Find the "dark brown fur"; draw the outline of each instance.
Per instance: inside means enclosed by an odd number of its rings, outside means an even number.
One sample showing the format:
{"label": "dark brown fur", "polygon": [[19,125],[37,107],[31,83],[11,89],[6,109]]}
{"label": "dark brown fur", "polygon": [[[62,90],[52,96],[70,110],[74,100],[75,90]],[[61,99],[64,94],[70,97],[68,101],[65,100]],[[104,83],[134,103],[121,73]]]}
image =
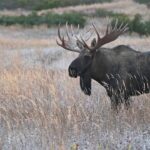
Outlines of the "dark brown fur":
{"label": "dark brown fur", "polygon": [[80,85],[82,90],[85,94],[90,95],[91,93],[91,80],[93,79],[95,80],[102,85],[106,89],[107,93],[111,100],[112,106],[112,107],[116,109],[121,103],[125,103],[127,107],[129,104],[130,106],[130,102],[129,100],[130,96],[141,95],[139,94],[145,93],[149,93],[150,91],[150,52],[140,52],[136,51],[129,47],[124,45],[120,45],[111,49],[105,48],[100,48],[94,53],[88,53],[85,51],[82,52],[77,59],[74,60],[69,67],[69,74],[71,77],[75,77],[80,76]]}

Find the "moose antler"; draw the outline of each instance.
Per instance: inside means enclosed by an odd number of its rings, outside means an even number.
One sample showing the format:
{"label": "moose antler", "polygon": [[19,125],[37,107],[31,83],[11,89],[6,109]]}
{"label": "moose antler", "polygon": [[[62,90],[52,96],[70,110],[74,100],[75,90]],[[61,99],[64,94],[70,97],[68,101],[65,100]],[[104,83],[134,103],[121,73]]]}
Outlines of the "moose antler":
{"label": "moose antler", "polygon": [[[80,53],[80,50],[74,49],[72,44],[71,44],[73,39],[71,38],[69,33],[68,30],[68,26],[66,22],[66,30],[67,38],[68,40],[65,39],[63,35],[63,38],[60,33],[60,26],[59,24],[58,31],[58,35],[59,39],[61,42],[60,44],[56,39],[57,44],[67,50],[76,52]],[[72,38],[74,36],[73,33],[73,29],[71,35],[72,33]]]}
{"label": "moose antler", "polygon": [[94,51],[98,48],[107,43],[109,43],[117,39],[117,38],[128,30],[128,24],[123,25],[125,24],[122,23],[118,28],[118,21],[117,18],[114,26],[113,28],[112,25],[108,24],[107,27],[106,32],[104,36],[104,37],[101,38],[98,31],[97,30],[94,24],[92,24],[95,32],[97,36],[97,40],[95,46],[91,46],[93,47],[86,45],[88,44],[84,41],[86,40],[80,39],[83,41],[80,41],[84,44],[84,48],[85,47],[91,51]]}
{"label": "moose antler", "polygon": [[[56,39],[57,44],[63,48],[67,50],[76,52],[80,53],[82,50],[78,48],[77,41],[80,41],[81,43],[81,35],[79,33],[79,24],[78,27],[76,34],[73,30],[72,24],[68,30],[68,23],[66,23],[66,33],[67,37],[65,39],[65,37],[61,35],[60,30],[60,26],[59,24],[58,31],[58,37],[60,41],[60,44]],[[89,29],[83,33],[81,34],[85,35],[91,31],[91,28]],[[91,34],[87,37],[86,37],[84,41],[88,41],[92,34]]]}
{"label": "moose antler", "polygon": [[[123,25],[125,24],[122,23],[118,28],[118,21],[117,18],[114,26],[113,28],[111,24],[106,25],[108,26],[107,27],[105,35],[101,38],[99,33],[94,24],[92,24],[92,25],[97,36],[97,41],[94,37],[95,41],[94,45],[89,46],[86,42],[89,38],[85,40],[84,40],[80,34],[79,38],[77,35],[75,35],[71,25],[71,33],[69,33],[68,29],[68,25],[66,22],[66,32],[67,38],[66,38],[63,36],[61,36],[60,30],[60,26],[59,24],[58,31],[58,37],[61,42],[60,44],[56,39],[57,44],[63,48],[67,50],[76,52],[80,53],[82,51],[79,49],[77,49],[78,45],[77,46],[77,42],[78,40],[81,44],[82,42],[83,47],[92,52],[96,51],[96,49],[97,49],[103,45],[107,43],[109,43],[117,39],[117,38],[128,30],[128,24]],[[87,34],[91,29],[92,28],[86,32]],[[79,25],[78,28],[79,30]]]}

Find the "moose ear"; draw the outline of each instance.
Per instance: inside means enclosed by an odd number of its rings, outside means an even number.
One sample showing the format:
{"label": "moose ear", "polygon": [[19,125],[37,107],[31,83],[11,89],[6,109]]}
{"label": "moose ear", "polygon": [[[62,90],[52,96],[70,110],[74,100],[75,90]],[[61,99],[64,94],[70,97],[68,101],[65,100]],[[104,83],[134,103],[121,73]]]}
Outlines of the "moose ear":
{"label": "moose ear", "polygon": [[76,43],[77,45],[80,50],[84,50],[85,49],[83,43],[78,40],[77,41]]}
{"label": "moose ear", "polygon": [[96,43],[96,38],[94,38],[91,43],[91,47],[95,47]]}

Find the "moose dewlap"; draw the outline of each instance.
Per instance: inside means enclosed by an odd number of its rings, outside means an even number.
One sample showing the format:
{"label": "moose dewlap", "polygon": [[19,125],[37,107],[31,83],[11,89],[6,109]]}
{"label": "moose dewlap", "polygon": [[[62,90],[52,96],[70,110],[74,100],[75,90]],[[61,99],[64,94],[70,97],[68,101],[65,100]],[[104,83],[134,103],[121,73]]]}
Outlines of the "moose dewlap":
{"label": "moose dewlap", "polygon": [[114,28],[108,23],[105,35],[101,38],[97,29],[93,24],[93,29],[98,37],[92,40],[90,47],[87,43],[88,39],[84,39],[81,35],[77,34],[75,35],[72,30],[71,35],[68,31],[68,26],[66,23],[66,33],[67,37],[65,39],[60,33],[60,26],[58,29],[58,35],[60,42],[60,44],[57,40],[57,44],[67,50],[78,52],[79,56],[71,63],[68,70],[70,77],[80,77],[80,85],[81,89],[85,94],[90,95],[91,93],[91,80],[94,79],[103,86],[106,90],[109,97],[110,97],[112,108],[117,109],[120,104],[123,103],[128,107],[130,104],[130,97],[132,96],[139,95],[145,93],[150,93],[150,52],[140,52],[133,49],[129,47],[124,45],[120,45],[116,47],[112,48],[102,48],[103,45],[113,41],[117,39],[121,35],[127,31],[128,29],[127,25],[121,24],[118,28],[117,20]]}

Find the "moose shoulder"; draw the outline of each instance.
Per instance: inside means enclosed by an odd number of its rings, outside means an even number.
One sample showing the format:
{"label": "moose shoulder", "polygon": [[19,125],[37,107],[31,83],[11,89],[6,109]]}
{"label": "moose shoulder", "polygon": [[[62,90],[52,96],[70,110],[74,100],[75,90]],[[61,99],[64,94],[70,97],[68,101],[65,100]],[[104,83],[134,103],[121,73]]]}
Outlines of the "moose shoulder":
{"label": "moose shoulder", "polygon": [[114,27],[113,29],[109,24],[107,27],[106,33],[104,37],[100,38],[99,34],[95,26],[93,25],[94,30],[97,36],[97,40],[94,38],[89,46],[82,37],[80,41],[77,37],[75,41],[76,45],[76,49],[70,44],[73,37],[69,35],[67,28],[67,40],[63,39],[65,38],[60,36],[60,29],[58,29],[58,34],[59,38],[62,43],[61,44],[57,42],[60,46],[68,50],[79,52],[79,56],[71,63],[68,70],[71,77],[80,77],[80,85],[81,89],[85,94],[90,95],[91,93],[91,80],[93,79],[102,85],[106,89],[107,93],[111,100],[112,108],[116,109],[123,102],[126,106],[130,106],[130,96],[139,95],[143,93],[149,93],[150,91],[150,52],[139,52],[129,47],[124,45],[120,45],[116,47],[112,48],[102,48],[101,46],[105,44],[115,40],[120,35],[127,31],[127,27],[122,25],[118,28]]}

